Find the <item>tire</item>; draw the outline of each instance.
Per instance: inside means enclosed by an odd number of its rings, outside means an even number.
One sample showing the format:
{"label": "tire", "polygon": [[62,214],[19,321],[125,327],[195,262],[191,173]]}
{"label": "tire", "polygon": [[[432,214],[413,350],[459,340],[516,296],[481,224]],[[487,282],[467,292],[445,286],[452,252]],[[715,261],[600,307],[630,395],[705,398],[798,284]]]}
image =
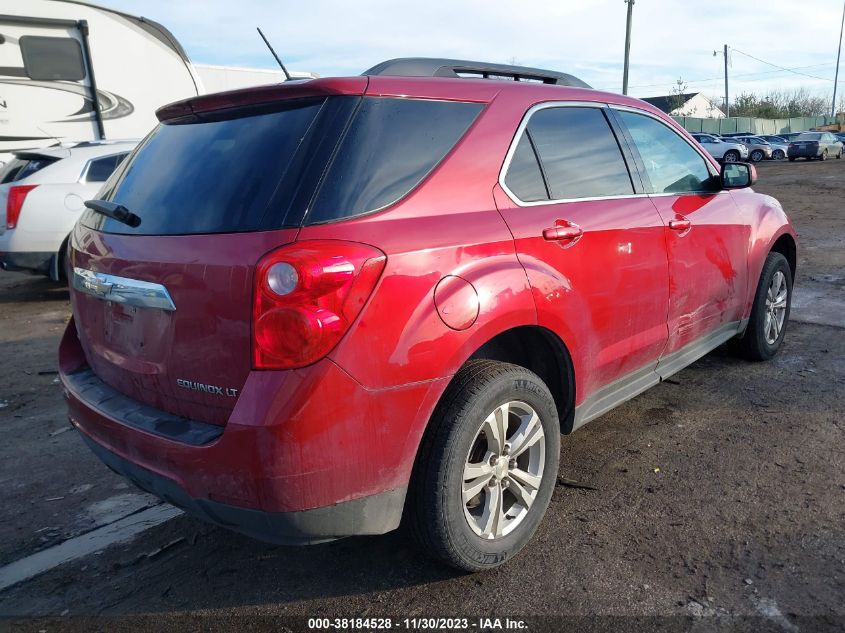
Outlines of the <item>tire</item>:
{"label": "tire", "polygon": [[790,157],[788,158],[789,162],[794,162],[796,159],[796,157]]}
{"label": "tire", "polygon": [[[458,372],[435,410],[419,451],[411,483],[405,517],[413,536],[424,550],[451,566],[471,572],[497,567],[518,553],[532,537],[549,504],[556,482],[560,448],[560,427],[555,404],[548,388],[536,374],[517,365],[487,360],[471,360]],[[498,457],[496,437],[502,435],[501,428],[494,430],[505,403],[510,403],[509,425],[504,434],[507,441],[515,440],[511,454],[503,448],[504,457]],[[484,521],[500,498],[508,510],[494,515],[501,521]],[[520,433],[526,433],[528,428],[533,429],[528,440],[530,448],[520,447]],[[539,485],[529,487],[525,476],[532,473],[540,476]],[[534,496],[532,502],[522,505],[517,502],[520,493]],[[540,423],[534,422],[529,410],[536,412]],[[478,488],[476,495],[466,498],[465,492],[473,493]],[[467,479],[468,468],[472,468],[471,478]]]}
{"label": "tire", "polygon": [[728,150],[723,156],[723,162],[728,163],[734,163],[739,161],[740,155],[738,151],[734,150]]}
{"label": "tire", "polygon": [[838,160],[842,158],[842,150],[841,150],[837,153],[836,158]]}
{"label": "tire", "polygon": [[[756,291],[749,323],[743,337],[737,341],[737,349],[747,360],[760,361],[769,360],[776,354],[782,343],[788,323],[791,305],[793,280],[789,263],[781,253],[772,252],[767,256]],[[769,311],[770,300],[769,291],[773,285],[778,283],[776,279],[782,279],[785,296],[783,300],[782,319],[780,317],[781,311]],[[781,324],[777,331],[772,329],[773,312],[777,312],[775,323]]]}
{"label": "tire", "polygon": [[760,150],[755,150],[751,152],[750,156],[750,160],[753,162],[759,162],[763,160],[764,155],[762,151]]}
{"label": "tire", "polygon": [[828,157],[828,151],[826,148],[822,153],[820,157],[821,162],[822,161],[826,161]]}
{"label": "tire", "polygon": [[783,160],[785,157],[785,153],[781,150],[774,150],[772,158],[775,160]]}

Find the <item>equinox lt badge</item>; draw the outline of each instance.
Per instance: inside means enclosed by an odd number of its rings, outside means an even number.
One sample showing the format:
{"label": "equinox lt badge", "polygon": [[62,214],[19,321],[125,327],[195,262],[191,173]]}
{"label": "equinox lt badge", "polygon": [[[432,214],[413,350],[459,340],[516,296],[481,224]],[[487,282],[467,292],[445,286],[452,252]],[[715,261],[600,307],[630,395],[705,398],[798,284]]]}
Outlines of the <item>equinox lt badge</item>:
{"label": "equinox lt badge", "polygon": [[238,393],[238,390],[233,388],[226,388],[218,386],[181,379],[177,379],[176,382],[179,387],[195,391],[202,392],[214,395],[219,395],[229,397],[237,397]]}

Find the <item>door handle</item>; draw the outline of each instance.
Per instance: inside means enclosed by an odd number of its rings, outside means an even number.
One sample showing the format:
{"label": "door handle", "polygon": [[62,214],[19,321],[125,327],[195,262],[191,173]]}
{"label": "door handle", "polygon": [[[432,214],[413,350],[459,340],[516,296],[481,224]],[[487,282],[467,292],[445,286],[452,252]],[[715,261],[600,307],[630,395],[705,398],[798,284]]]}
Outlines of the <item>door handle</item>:
{"label": "door handle", "polygon": [[569,241],[579,238],[583,233],[583,229],[575,224],[550,227],[543,230],[542,234],[544,239],[548,241]]}
{"label": "door handle", "polygon": [[691,227],[691,221],[687,219],[676,219],[674,220],[670,220],[668,224],[669,229],[680,232],[688,231]]}

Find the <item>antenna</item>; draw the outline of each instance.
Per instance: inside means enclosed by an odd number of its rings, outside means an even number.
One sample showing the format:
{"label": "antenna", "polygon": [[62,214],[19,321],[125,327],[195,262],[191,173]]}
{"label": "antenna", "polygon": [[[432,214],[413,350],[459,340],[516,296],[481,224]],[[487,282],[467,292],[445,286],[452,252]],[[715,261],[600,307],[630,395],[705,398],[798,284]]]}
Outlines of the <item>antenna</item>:
{"label": "antenna", "polygon": [[259,27],[256,27],[259,34],[284,73],[287,81],[291,79],[291,77],[281,60],[274,50],[265,36]]}

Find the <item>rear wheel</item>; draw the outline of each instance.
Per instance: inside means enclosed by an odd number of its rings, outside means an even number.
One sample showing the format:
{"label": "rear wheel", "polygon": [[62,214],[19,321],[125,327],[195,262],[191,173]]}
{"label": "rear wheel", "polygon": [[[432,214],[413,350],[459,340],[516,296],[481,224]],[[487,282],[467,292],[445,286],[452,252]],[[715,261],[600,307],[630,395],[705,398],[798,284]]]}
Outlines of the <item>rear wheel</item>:
{"label": "rear wheel", "polygon": [[828,157],[828,151],[826,148],[822,153],[820,159],[822,161],[826,161]]}
{"label": "rear wheel", "polygon": [[837,159],[841,159],[842,157],[843,150],[840,149],[836,156]]}
{"label": "rear wheel", "polygon": [[788,158],[789,162],[794,162],[796,159],[796,157],[790,157]]}
{"label": "rear wheel", "polygon": [[413,534],[425,550],[452,566],[468,571],[476,571],[496,567],[511,558],[528,542],[542,519],[554,489],[560,450],[560,429],[555,404],[547,387],[537,375],[527,369],[506,363],[475,359],[467,363],[455,377],[434,414],[420,450],[411,487],[406,516]]}
{"label": "rear wheel", "polygon": [[759,162],[763,159],[764,155],[764,153],[760,150],[755,150],[750,153],[750,158],[752,162]]}
{"label": "rear wheel", "polygon": [[740,157],[739,152],[735,150],[730,150],[725,153],[723,157],[723,161],[727,163],[734,163],[739,161]]}
{"label": "rear wheel", "polygon": [[743,338],[737,342],[738,349],[742,355],[750,360],[769,360],[776,354],[783,340],[790,313],[793,279],[789,263],[782,254],[774,252],[769,254],[763,268],[756,292],[749,323]]}
{"label": "rear wheel", "polygon": [[777,160],[781,160],[785,158],[785,154],[783,150],[775,150],[773,153],[773,159]]}

